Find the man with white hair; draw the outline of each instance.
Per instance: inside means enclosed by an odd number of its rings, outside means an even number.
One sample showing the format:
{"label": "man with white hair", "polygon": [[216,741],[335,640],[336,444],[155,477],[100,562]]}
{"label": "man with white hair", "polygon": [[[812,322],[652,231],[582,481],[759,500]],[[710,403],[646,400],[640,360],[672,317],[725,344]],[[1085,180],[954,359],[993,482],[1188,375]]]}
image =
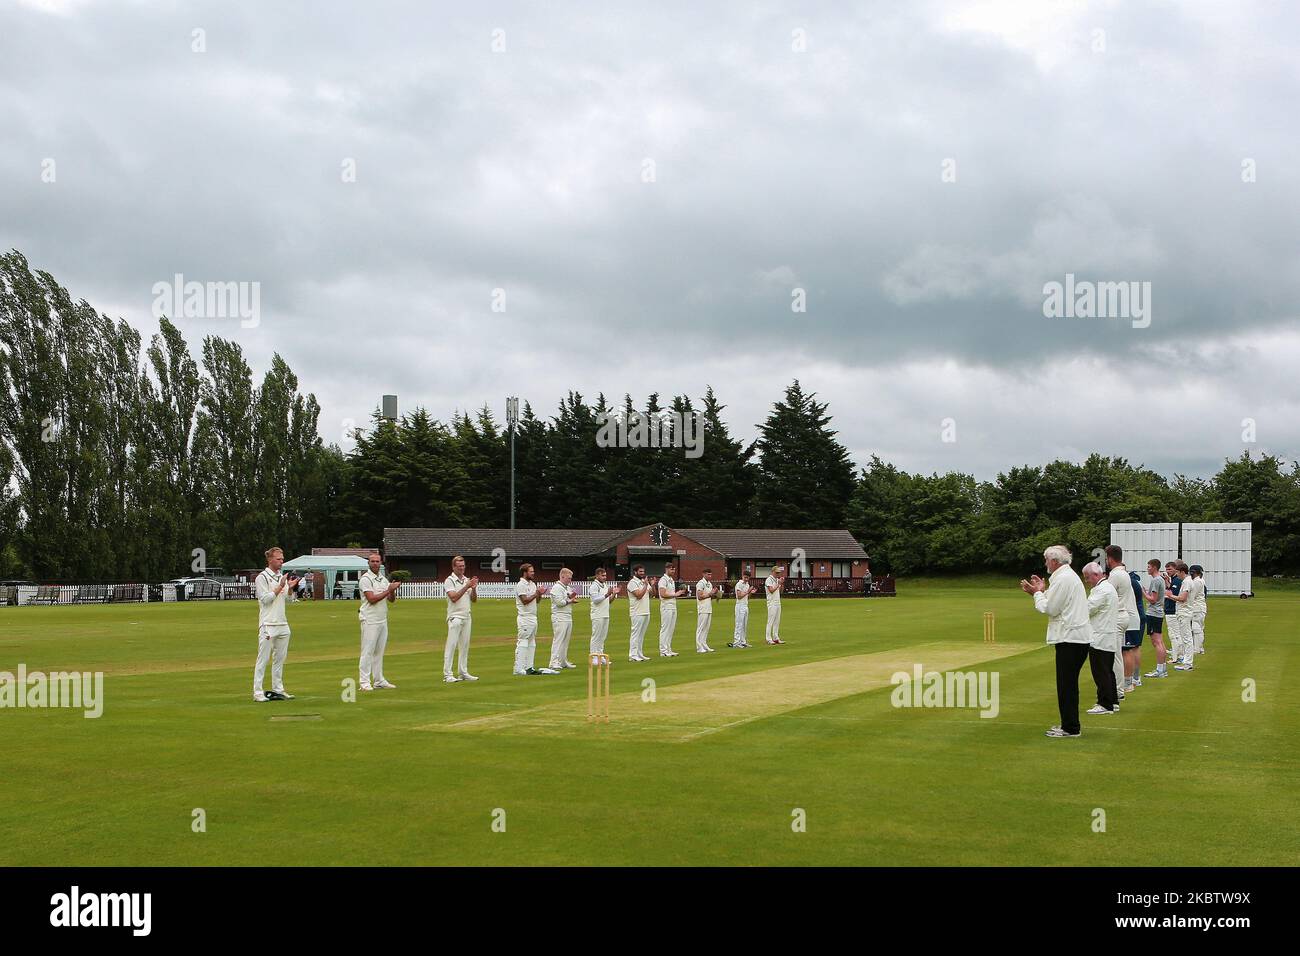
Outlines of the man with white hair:
{"label": "man with white hair", "polygon": [[1089,661],[1093,678],[1097,688],[1097,704],[1086,712],[1092,715],[1113,714],[1118,710],[1117,691],[1114,672],[1114,657],[1119,651],[1120,632],[1116,630],[1115,622],[1119,612],[1120,599],[1113,585],[1098,563],[1092,562],[1085,566],[1082,573],[1083,579],[1090,589],[1087,602],[1092,636],[1089,653]]}
{"label": "man with white hair", "polygon": [[551,588],[553,638],[549,667],[556,671],[567,668],[576,668],[577,665],[568,660],[568,648],[572,633],[572,605],[578,600],[578,594],[570,585],[574,573],[569,568],[562,568],[559,573],[559,579]]}
{"label": "man with white hair", "polygon": [[1071,554],[1063,545],[1054,545],[1045,550],[1044,557],[1049,578],[1046,582],[1037,575],[1020,582],[1021,590],[1033,596],[1036,611],[1048,615],[1047,643],[1055,646],[1057,695],[1061,724],[1046,731],[1046,736],[1056,738],[1080,736],[1078,677],[1084,663],[1088,659],[1092,635],[1087,598],[1082,582],[1070,566]]}

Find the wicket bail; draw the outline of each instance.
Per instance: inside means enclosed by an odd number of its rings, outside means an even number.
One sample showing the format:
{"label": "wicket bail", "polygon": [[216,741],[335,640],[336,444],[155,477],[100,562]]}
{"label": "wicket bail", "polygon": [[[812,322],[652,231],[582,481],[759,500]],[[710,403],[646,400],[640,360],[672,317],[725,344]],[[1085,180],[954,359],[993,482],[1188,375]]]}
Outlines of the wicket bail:
{"label": "wicket bail", "polygon": [[610,699],[611,659],[606,653],[590,654],[589,661],[587,721],[608,722],[610,718],[609,703]]}
{"label": "wicket bail", "polygon": [[985,643],[996,643],[996,628],[994,612],[990,611],[985,611],[983,617],[983,639]]}

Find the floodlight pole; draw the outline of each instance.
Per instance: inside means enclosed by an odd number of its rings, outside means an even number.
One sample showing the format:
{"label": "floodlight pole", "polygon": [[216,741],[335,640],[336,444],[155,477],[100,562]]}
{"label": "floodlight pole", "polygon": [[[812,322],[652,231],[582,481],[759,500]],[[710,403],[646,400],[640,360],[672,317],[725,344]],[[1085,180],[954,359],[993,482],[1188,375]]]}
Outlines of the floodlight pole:
{"label": "floodlight pole", "polygon": [[515,430],[518,420],[518,397],[507,397],[506,417],[510,434],[510,452],[511,456],[510,471],[510,529],[514,531],[515,525]]}

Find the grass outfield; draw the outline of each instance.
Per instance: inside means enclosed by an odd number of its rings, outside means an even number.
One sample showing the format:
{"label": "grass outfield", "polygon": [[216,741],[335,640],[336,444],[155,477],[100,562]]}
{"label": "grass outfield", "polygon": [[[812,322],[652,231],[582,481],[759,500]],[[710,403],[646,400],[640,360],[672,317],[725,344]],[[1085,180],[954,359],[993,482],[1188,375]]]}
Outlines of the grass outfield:
{"label": "grass outfield", "polygon": [[[73,710],[0,710],[5,766],[0,794],[1,865],[478,864],[912,864],[1296,865],[1294,822],[1300,809],[1298,591],[1266,589],[1254,600],[1211,599],[1206,654],[1193,672],[1145,682],[1116,717],[1086,717],[1082,739],[1047,740],[1042,731],[1056,721],[1052,652],[1043,645],[1045,621],[1014,586],[986,581],[902,581],[897,599],[786,600],[781,648],[761,644],[763,607],[755,603],[748,651],[727,650],[733,606],[720,602],[708,657],[693,654],[694,611],[683,606],[674,643],[680,658],[626,663],[627,605],[616,605],[608,648],[615,650],[613,723],[595,728],[585,723],[586,667],[556,677],[512,678],[513,603],[485,600],[476,605],[471,666],[479,683],[441,684],[444,601],[399,601],[392,609],[386,672],[400,689],[341,701],[341,680],[355,676],[359,636],[355,605],[336,602],[294,605],[286,682],[296,701],[255,705],[250,698],[256,611],[251,602],[0,609],[0,671],[103,670],[106,705],[98,721]],[[1001,712],[991,720],[970,709],[894,709],[888,676],[917,662],[929,669],[997,670]],[[578,608],[571,658],[582,663],[589,629],[586,607]],[[983,645],[981,612],[997,611],[998,645]],[[539,661],[549,649],[549,614],[543,609]],[[1257,681],[1257,703],[1242,702],[1242,679]],[[206,810],[207,832],[191,832],[192,809]],[[1106,833],[1093,833],[1094,807],[1106,810]],[[655,681],[656,702],[642,702],[641,680]],[[505,809],[506,833],[492,832],[494,809]],[[794,809],[806,811],[806,832],[792,832]],[[646,646],[656,645],[657,608]]]}

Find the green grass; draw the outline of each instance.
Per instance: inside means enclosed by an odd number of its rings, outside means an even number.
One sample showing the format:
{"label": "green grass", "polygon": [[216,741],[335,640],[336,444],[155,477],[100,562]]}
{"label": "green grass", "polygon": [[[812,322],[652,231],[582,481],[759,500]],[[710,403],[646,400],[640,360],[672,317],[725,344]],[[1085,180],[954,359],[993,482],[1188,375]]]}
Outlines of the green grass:
{"label": "green grass", "polygon": [[[1116,717],[1086,718],[1082,739],[1049,741],[1041,732],[1056,721],[1052,652],[1042,645],[1045,621],[1012,585],[932,580],[902,584],[898,599],[786,600],[783,625],[787,646],[728,651],[732,605],[720,603],[709,657],[693,654],[694,612],[683,606],[675,639],[680,658],[637,665],[626,663],[627,606],[617,606],[608,647],[615,651],[613,723],[604,728],[585,724],[586,667],[552,678],[512,678],[513,604],[486,600],[477,604],[471,666],[478,684],[441,684],[443,602],[400,602],[393,607],[387,673],[401,689],[343,702],[341,680],[355,675],[358,628],[354,604],[326,602],[290,607],[293,640],[286,674],[295,702],[258,705],[250,700],[256,613],[252,602],[0,609],[0,670],[103,670],[105,715],[92,721],[71,710],[0,710],[5,766],[0,795],[0,865],[479,864],[912,864],[1295,865],[1298,851],[1284,836],[1300,808],[1300,693],[1295,632],[1300,593],[1265,587],[1254,601],[1211,600],[1206,654],[1194,672],[1145,683]],[[885,668],[942,652],[941,663],[1000,672],[1000,714],[984,720],[974,710],[893,708]],[[981,641],[982,611],[997,611],[998,659]],[[584,661],[588,613],[578,609],[572,659]],[[207,833],[191,832],[192,809],[206,810]],[[763,609],[756,601],[749,634],[761,640]],[[1244,678],[1257,681],[1257,703],[1242,702]],[[1106,833],[1092,833],[1094,807],[1106,810]],[[807,832],[791,831],[795,807],[807,812]],[[655,681],[655,703],[641,702],[644,678]],[[506,833],[491,830],[494,809],[506,812]],[[549,619],[544,610],[539,660],[549,647]],[[319,715],[319,720],[271,721],[277,715]]]}

